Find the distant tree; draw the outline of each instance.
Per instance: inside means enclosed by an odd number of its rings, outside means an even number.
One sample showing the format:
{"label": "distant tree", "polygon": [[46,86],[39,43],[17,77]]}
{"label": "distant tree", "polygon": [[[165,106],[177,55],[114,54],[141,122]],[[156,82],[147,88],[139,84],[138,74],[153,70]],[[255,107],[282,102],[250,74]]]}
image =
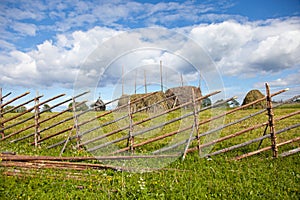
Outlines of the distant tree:
{"label": "distant tree", "polygon": [[210,98],[206,98],[202,100],[201,107],[206,107],[212,105],[211,99]]}
{"label": "distant tree", "polygon": [[[81,102],[75,102],[76,111],[85,111],[89,109],[89,108],[86,103],[81,104]],[[73,102],[71,102],[68,106],[68,108],[72,108],[73,106]]]}
{"label": "distant tree", "polygon": [[5,108],[4,106],[3,112],[5,112],[8,111],[9,109],[10,111],[11,109],[10,113],[16,113],[16,111],[14,110],[11,110],[12,109],[15,107],[13,106],[6,106]]}
{"label": "distant tree", "polygon": [[[49,105],[48,104],[44,104],[42,110],[43,111],[50,112],[52,112]],[[48,111],[46,111],[46,110],[47,110]]]}
{"label": "distant tree", "polygon": [[[73,103],[71,103],[73,102],[69,103],[68,108],[72,108],[73,107]],[[72,111],[72,110],[71,109],[71,111]]]}
{"label": "distant tree", "polygon": [[22,113],[26,111],[28,109],[24,106],[22,106],[18,108],[14,111],[18,113]]}

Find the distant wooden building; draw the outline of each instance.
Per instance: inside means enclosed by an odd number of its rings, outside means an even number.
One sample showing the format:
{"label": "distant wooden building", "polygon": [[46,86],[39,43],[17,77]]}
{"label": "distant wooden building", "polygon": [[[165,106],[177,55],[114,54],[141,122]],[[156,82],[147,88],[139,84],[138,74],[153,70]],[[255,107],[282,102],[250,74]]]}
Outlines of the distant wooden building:
{"label": "distant wooden building", "polygon": [[91,108],[92,108],[96,111],[105,111],[106,110],[106,106],[104,102],[102,101],[100,97],[99,97],[95,103],[91,104]]}

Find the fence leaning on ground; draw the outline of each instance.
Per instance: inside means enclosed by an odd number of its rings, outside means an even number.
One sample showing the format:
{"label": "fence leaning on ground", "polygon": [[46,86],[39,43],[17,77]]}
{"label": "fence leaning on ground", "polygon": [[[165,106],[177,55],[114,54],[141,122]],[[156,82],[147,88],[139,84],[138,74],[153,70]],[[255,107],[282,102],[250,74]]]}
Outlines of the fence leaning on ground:
{"label": "fence leaning on ground", "polygon": [[[36,97],[7,110],[3,107],[26,96],[29,92],[20,95],[4,102],[11,93],[2,96],[2,90],[0,90],[1,103],[0,112],[0,126],[1,140],[5,140],[14,136],[15,138],[10,142],[18,142],[32,137],[31,144],[37,146],[43,142],[47,141],[47,148],[53,148],[62,145],[61,156],[69,142],[75,139],[77,148],[85,147],[90,152],[102,151],[100,149],[112,149],[105,152],[106,158],[124,157],[124,153],[130,152],[130,155],[135,155],[136,151],[141,152],[143,147],[147,149],[147,145],[153,143],[156,149],[151,149],[151,158],[157,156],[176,156],[181,155],[183,160],[187,153],[198,151],[199,156],[210,157],[240,148],[244,148],[250,144],[259,143],[257,150],[236,156],[237,160],[272,149],[272,157],[287,156],[299,152],[299,147],[287,151],[279,154],[279,148],[287,144],[294,144],[300,139],[296,135],[289,139],[278,142],[277,136],[288,131],[300,127],[299,123],[286,125],[277,131],[274,125],[284,120],[300,114],[300,110],[276,117],[275,109],[298,98],[297,96],[275,105],[271,102],[273,97],[286,91],[282,90],[271,94],[269,87],[266,83],[266,96],[242,106],[227,110],[223,109],[218,115],[207,117],[202,113],[211,109],[217,109],[236,98],[232,97],[206,107],[200,107],[200,101],[221,92],[217,91],[197,98],[192,90],[192,100],[176,106],[175,103],[170,109],[153,109],[175,96],[164,98],[141,108],[137,108],[137,103],[147,101],[158,92],[144,94],[134,99],[128,99],[126,104],[120,105],[113,109],[101,112],[95,112],[95,107],[79,112],[75,109],[87,101],[76,103],[76,99],[87,94],[88,91],[63,101],[41,111],[39,107],[65,95],[59,95],[41,102],[42,95],[36,95]],[[207,125],[230,115],[238,115],[245,109],[257,103],[266,101],[266,108],[265,108],[216,127],[211,127]],[[262,135],[231,146],[230,139],[241,137],[245,134],[262,129]],[[45,118],[40,117],[46,112],[68,102],[72,102],[72,106],[60,112],[54,113],[49,117]],[[21,113],[8,117],[4,117],[10,112],[34,101],[34,106]],[[268,120],[248,125],[248,121],[262,114],[266,114]],[[54,120],[59,116],[73,110],[73,115],[60,120]],[[239,125],[246,122],[242,129],[232,133],[230,127]],[[19,128],[14,133],[9,130],[31,120],[33,122]],[[107,105],[122,100],[122,96],[104,104]],[[270,145],[259,148],[266,139],[270,141]],[[220,137],[210,139],[206,138],[220,132]],[[62,136],[63,140],[53,139],[67,132],[70,132]],[[207,154],[203,153],[206,148],[213,149]],[[215,144],[220,144],[220,149],[212,148]],[[25,135],[19,133],[33,131]],[[55,142],[49,145],[50,138]],[[51,120],[51,125],[44,125]],[[149,110],[155,110],[152,114]],[[54,127],[60,127],[54,131]],[[143,115],[147,117],[138,118]]]}

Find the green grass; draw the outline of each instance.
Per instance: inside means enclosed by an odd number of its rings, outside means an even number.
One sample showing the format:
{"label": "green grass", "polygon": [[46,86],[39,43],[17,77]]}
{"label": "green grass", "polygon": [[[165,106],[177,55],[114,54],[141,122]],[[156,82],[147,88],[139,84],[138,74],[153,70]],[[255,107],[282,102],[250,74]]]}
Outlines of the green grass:
{"label": "green grass", "polygon": [[229,161],[221,158],[209,160],[201,159],[194,155],[189,155],[184,162],[178,160],[169,166],[178,170],[164,170],[148,173],[139,173],[117,172],[111,170],[93,171],[88,170],[80,173],[77,178],[81,178],[83,180],[76,180],[71,178],[67,178],[67,172],[59,170],[41,170],[40,174],[36,174],[34,178],[28,177],[9,177],[2,175],[0,177],[0,195],[1,199],[110,199],[205,199],[299,199],[300,192],[299,189],[300,176],[299,167],[299,155],[297,155],[282,159],[267,159],[259,157],[254,157],[240,161]]}
{"label": "green grass", "polygon": [[[299,168],[300,160],[300,155],[298,154],[284,158],[272,159],[270,151],[238,161],[230,160],[234,157],[257,149],[258,143],[246,147],[210,158],[200,158],[196,152],[189,154],[183,162],[180,158],[168,165],[162,170],[144,173],[136,173],[108,170],[86,170],[82,171],[45,169],[36,170],[0,167],[0,199],[300,199],[300,172]],[[65,138],[69,132],[42,143],[41,148],[35,148],[28,144],[31,139],[12,144],[8,140],[0,143],[0,151],[15,151],[19,154],[40,155],[59,155],[61,147],[45,151],[44,147]],[[255,138],[263,135],[264,127],[214,145],[212,151],[214,151]],[[228,135],[242,129],[267,120],[266,114],[262,114],[244,122],[225,129],[221,132],[220,136]],[[224,123],[228,123],[257,111],[258,110],[243,110],[232,115],[226,116]],[[299,127],[277,136],[279,142],[300,136]],[[300,121],[300,115],[276,123],[276,131]],[[73,149],[70,144],[64,156],[70,156],[89,155],[85,151]],[[167,139],[144,146],[144,151],[151,151],[164,145],[169,140]],[[296,111],[298,108],[284,108],[275,110],[275,118]],[[58,131],[71,125],[72,121],[67,124],[59,126],[43,134],[46,135]],[[163,132],[171,132],[184,124],[176,124],[164,127]],[[295,143],[281,147],[279,153],[297,147],[300,143]],[[107,127],[102,131],[109,132],[119,127],[115,124]],[[200,121],[210,117],[211,113],[207,112],[200,115]],[[212,123],[201,128],[202,133],[216,125]],[[31,133],[32,129],[10,139],[13,139]],[[15,173],[22,174],[22,176],[7,176],[6,173]],[[271,141],[265,140],[261,147],[269,146]],[[60,120],[72,115],[70,112],[56,120]],[[106,116],[101,122],[113,120],[110,116]],[[148,117],[144,112],[141,116],[135,116],[139,119]],[[168,116],[168,118],[178,116],[178,112]],[[49,121],[44,127],[48,126],[54,121]],[[125,125],[127,121],[122,121],[120,125]],[[6,134],[10,133],[16,130],[8,130]],[[119,143],[119,147],[123,147],[124,143]],[[42,117],[48,117],[53,114],[48,114]],[[145,127],[152,126],[149,122]],[[119,133],[118,137],[125,133]],[[158,134],[154,131],[153,135]]]}

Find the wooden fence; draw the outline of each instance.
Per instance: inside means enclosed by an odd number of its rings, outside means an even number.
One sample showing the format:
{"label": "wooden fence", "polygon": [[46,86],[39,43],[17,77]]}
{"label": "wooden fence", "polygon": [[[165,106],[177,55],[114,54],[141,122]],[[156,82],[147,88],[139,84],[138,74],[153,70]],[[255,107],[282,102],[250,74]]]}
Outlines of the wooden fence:
{"label": "wooden fence", "polygon": [[[197,151],[200,156],[210,157],[259,143],[257,151],[246,152],[242,155],[236,155],[235,159],[240,159],[257,154],[261,152],[271,150],[273,157],[286,156],[299,152],[299,134],[293,134],[286,139],[277,137],[290,130],[297,129],[300,125],[299,120],[289,120],[292,122],[279,124],[286,119],[299,115],[300,110],[285,114],[276,115],[276,108],[299,98],[299,95],[275,105],[271,102],[273,97],[286,91],[281,90],[271,94],[268,84],[266,84],[266,96],[248,104],[227,110],[219,107],[232,101],[235,97],[224,100],[206,107],[200,107],[201,101],[220,92],[216,91],[196,99],[194,91],[192,101],[167,109],[151,109],[157,112],[145,112],[154,107],[159,108],[161,103],[168,100],[168,97],[139,109],[133,108],[136,103],[150,99],[156,92],[146,94],[138,98],[128,100],[127,104],[119,106],[111,110],[96,113],[93,108],[82,111],[76,111],[77,107],[87,102],[76,103],[76,99],[87,94],[88,92],[81,93],[71,98],[62,101],[46,109],[39,109],[45,104],[64,96],[64,93],[42,101],[42,95],[36,94],[36,97],[9,109],[3,109],[8,105],[17,100],[24,98],[28,92],[7,100],[11,93],[5,94],[0,89],[0,125],[1,141],[13,139],[9,142],[14,143],[26,140],[36,147],[47,148],[60,148],[60,157],[70,143],[78,149],[83,148],[95,155],[101,155],[96,158],[106,160],[115,159],[148,158],[175,157],[182,156],[183,160],[187,153]],[[266,101],[266,108],[247,115],[242,116],[246,108],[262,101]],[[49,115],[44,114],[57,107],[67,103],[72,103],[72,106],[60,112]],[[9,116],[9,113],[29,103],[35,104],[24,112]],[[279,148],[293,143],[295,148],[279,154]],[[216,123],[230,115],[237,116],[235,121]],[[266,113],[267,119],[263,122],[253,120]],[[240,137],[239,143],[233,144],[230,139]],[[256,132],[249,137],[243,142],[243,135]],[[106,103],[105,105],[112,104],[120,100],[120,98]],[[204,150],[208,148],[212,149],[207,154]],[[210,110],[217,110],[212,116]],[[72,115],[63,115],[72,111]],[[277,125],[282,128],[277,131]],[[146,151],[147,155],[140,154]],[[263,141],[265,146],[261,148]],[[59,116],[63,116],[62,120]]]}

